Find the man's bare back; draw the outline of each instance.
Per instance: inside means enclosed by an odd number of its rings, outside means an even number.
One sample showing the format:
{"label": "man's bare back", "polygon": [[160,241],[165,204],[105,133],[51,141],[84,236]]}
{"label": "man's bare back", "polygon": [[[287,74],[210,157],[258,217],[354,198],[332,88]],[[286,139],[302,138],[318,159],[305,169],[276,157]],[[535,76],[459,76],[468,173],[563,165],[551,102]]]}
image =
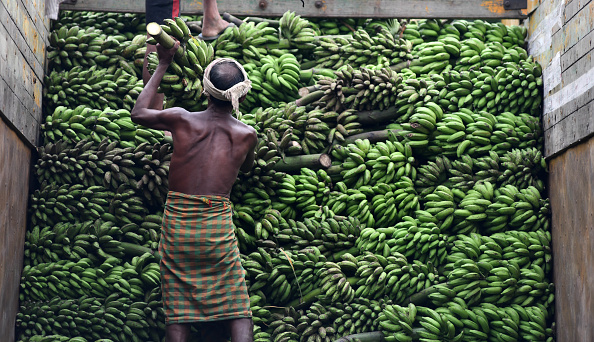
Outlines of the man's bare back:
{"label": "man's bare back", "polygon": [[175,147],[170,165],[169,190],[195,195],[215,195],[228,197],[240,169],[246,172],[250,170],[254,160],[253,149],[257,140],[255,130],[232,117],[229,113],[221,113],[211,109],[201,112],[189,112],[181,108],[171,108],[171,127],[166,128],[171,131]]}

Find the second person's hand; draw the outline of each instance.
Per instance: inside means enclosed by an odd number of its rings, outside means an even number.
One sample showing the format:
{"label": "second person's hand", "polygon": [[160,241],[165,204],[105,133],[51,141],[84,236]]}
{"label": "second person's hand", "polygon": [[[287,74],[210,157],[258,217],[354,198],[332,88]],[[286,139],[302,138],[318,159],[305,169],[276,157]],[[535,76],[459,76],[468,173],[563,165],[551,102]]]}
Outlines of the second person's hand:
{"label": "second person's hand", "polygon": [[176,41],[174,46],[170,49],[167,49],[160,44],[156,45],[157,52],[159,59],[159,63],[163,63],[168,65],[172,62],[176,52],[179,47],[180,43],[179,41]]}

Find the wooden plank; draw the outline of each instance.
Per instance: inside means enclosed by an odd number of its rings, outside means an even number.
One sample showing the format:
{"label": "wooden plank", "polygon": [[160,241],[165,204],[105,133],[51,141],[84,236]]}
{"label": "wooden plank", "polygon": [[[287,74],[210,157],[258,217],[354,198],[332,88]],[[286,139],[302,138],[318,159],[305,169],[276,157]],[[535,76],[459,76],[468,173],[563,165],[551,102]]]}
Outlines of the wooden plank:
{"label": "wooden plank", "polygon": [[[594,55],[594,49],[590,49],[576,61],[570,65],[565,68],[563,64],[564,57],[567,53],[561,57],[563,73],[562,71],[562,85],[569,84],[577,80],[581,76],[591,70],[594,66],[594,61],[591,59]],[[572,56],[568,56],[567,63],[572,60]],[[587,45],[583,45],[582,44],[583,48],[587,48]],[[581,42],[573,46],[577,47]],[[588,41],[588,44],[592,42],[593,41]],[[594,31],[592,36],[594,37]]]}
{"label": "wooden plank", "polygon": [[594,261],[594,217],[592,209],[594,205],[594,137],[566,151],[549,161],[549,191],[552,215],[552,229],[554,265],[553,280],[555,284],[555,308],[556,342],[594,341],[594,316],[590,313],[594,312],[594,273],[591,268]]}
{"label": "wooden plank", "polygon": [[570,20],[587,5],[592,1],[585,1],[576,0],[572,1],[566,2],[565,6],[566,6],[564,17],[566,22]]}
{"label": "wooden plank", "polygon": [[[13,1],[1,0],[0,13],[0,19],[9,32],[11,32],[11,36],[19,45],[19,47],[25,56],[27,56],[27,60],[33,63],[32,59],[27,55],[32,54],[35,59],[37,64],[44,66],[45,52],[47,40],[47,28],[39,30],[38,26],[49,26],[49,19],[42,22],[32,20],[26,8],[21,1]],[[26,47],[31,51],[29,52],[25,51]],[[21,39],[25,44],[20,43]],[[13,31],[12,27],[17,27]]]}
{"label": "wooden plank", "polygon": [[594,27],[594,2],[590,1],[574,16],[571,19],[566,21],[563,27],[564,41],[564,45],[565,51],[569,50],[572,47],[579,41],[585,37]]}
{"label": "wooden plank", "polygon": [[20,278],[23,266],[24,245],[27,219],[27,205],[30,173],[31,151],[19,138],[16,133],[7,126],[6,122],[0,119],[0,172],[0,302],[0,329],[3,341],[10,342],[14,341],[16,315],[18,311],[19,289]]}
{"label": "wooden plank", "polygon": [[[586,58],[590,59],[592,57],[588,56],[594,48],[593,44],[594,42],[594,27],[592,27],[592,31],[589,32],[585,37],[580,40],[573,46],[567,50],[561,57],[561,63],[562,71],[565,71],[576,64],[577,62]],[[581,69],[580,72],[588,71],[590,68],[585,69]],[[573,81],[566,80],[568,83]]]}
{"label": "wooden plank", "polygon": [[9,39],[13,40],[19,51],[24,57],[26,61],[36,73],[38,78],[43,80],[44,72],[43,68],[45,56],[46,37],[42,37],[33,27],[27,14],[22,11],[22,7],[19,7],[15,12],[11,12],[12,2],[10,2],[6,8],[4,3],[0,4],[0,21],[6,30],[8,34]]}
{"label": "wooden plank", "polygon": [[[306,17],[354,17],[377,18],[450,18],[487,19],[510,19],[527,17],[519,10],[504,11],[503,0],[378,0],[371,1],[349,0],[278,0],[217,0],[218,8],[221,13],[226,12],[239,16],[260,16],[264,17],[279,16],[289,10]],[[74,4],[69,0],[59,6],[62,10],[130,12],[145,13],[145,1],[129,0],[76,0]],[[181,0],[180,10],[184,14],[192,14],[203,13],[202,2],[193,0]]]}
{"label": "wooden plank", "polygon": [[39,141],[40,119],[36,118],[30,113],[28,111],[26,107],[8,85],[3,78],[0,77],[0,94],[3,94],[0,98],[0,117],[4,119],[10,123],[14,129],[18,131],[22,139],[30,146],[37,146]]}
{"label": "wooden plank", "polygon": [[[594,101],[592,101],[594,94],[594,89],[585,93],[579,98],[554,112],[544,119],[543,127],[545,126],[544,138],[545,144],[545,157],[549,158],[558,154],[570,147],[594,135]],[[588,101],[588,103],[578,108],[574,111],[569,111],[576,107],[579,101]],[[549,118],[551,121],[558,120],[555,124],[549,126]]]}

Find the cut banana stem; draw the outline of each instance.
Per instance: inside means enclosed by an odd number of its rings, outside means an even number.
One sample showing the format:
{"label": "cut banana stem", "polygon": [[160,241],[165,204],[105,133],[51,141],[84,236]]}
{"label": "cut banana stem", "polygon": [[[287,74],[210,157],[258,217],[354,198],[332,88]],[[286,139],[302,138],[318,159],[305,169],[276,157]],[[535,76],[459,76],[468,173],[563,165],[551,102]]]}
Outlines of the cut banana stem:
{"label": "cut banana stem", "polygon": [[222,16],[224,20],[232,23],[239,27],[240,26],[245,22],[242,20],[226,12]]}
{"label": "cut banana stem", "polygon": [[380,331],[375,331],[373,332],[359,333],[342,337],[337,340],[333,341],[336,342],[350,342],[354,341],[367,342],[379,342],[384,341],[384,334]]}
{"label": "cut banana stem", "polygon": [[[152,37],[160,44],[166,48],[171,49],[175,44],[175,40],[168,34],[164,32],[159,24],[155,22],[152,22],[147,25],[146,29],[148,34]],[[177,48],[175,55],[176,58],[182,58],[184,53],[182,48]]]}
{"label": "cut banana stem", "polygon": [[168,49],[172,48],[175,44],[175,40],[170,36],[164,32],[159,24],[155,22],[152,22],[147,25],[146,29],[148,34],[154,38],[157,42],[163,46]]}
{"label": "cut banana stem", "polygon": [[331,166],[331,157],[327,154],[312,154],[310,155],[302,155],[286,157],[282,160],[278,161],[274,166],[273,169],[278,172],[288,172],[286,173],[298,172],[302,168],[308,168],[314,170],[322,169],[326,169]]}
{"label": "cut banana stem", "polygon": [[358,117],[359,117],[358,122],[364,125],[373,125],[383,123],[390,121],[393,121],[399,116],[397,107],[391,107],[384,110],[380,110],[362,111],[357,113]]}
{"label": "cut banana stem", "polygon": [[[428,302],[429,298],[429,297],[432,293],[436,293],[438,290],[435,285],[425,288],[425,289],[410,296],[409,298],[405,299],[402,305],[407,305],[410,303],[412,303],[416,305],[424,305]],[[447,284],[436,284],[438,285],[447,286],[449,285]]]}
{"label": "cut banana stem", "polygon": [[159,253],[155,253],[155,251],[147,247],[144,247],[136,244],[125,242],[120,242],[120,246],[124,249],[124,253],[131,256],[140,256],[146,253],[149,253],[154,255],[158,262],[160,261],[160,257]]}
{"label": "cut banana stem", "polygon": [[409,67],[414,60],[412,61],[404,61],[394,65],[390,66],[390,69],[395,70],[393,71],[399,72],[404,69]]}
{"label": "cut banana stem", "polygon": [[388,140],[390,136],[390,132],[392,132],[394,136],[399,137],[401,140],[402,138],[399,133],[402,130],[391,129],[372,131],[358,134],[345,138],[345,144],[352,143],[359,139],[368,139],[371,143],[375,143]]}
{"label": "cut banana stem", "polygon": [[314,102],[318,100],[324,96],[324,91],[322,90],[317,90],[295,101],[296,105],[299,106],[305,106]]}
{"label": "cut banana stem", "polygon": [[271,19],[256,17],[246,17],[244,21],[251,21],[257,23],[263,22],[267,22],[269,25],[270,26],[275,27],[279,27],[280,25],[280,21]]}
{"label": "cut banana stem", "polygon": [[[320,87],[317,85],[311,85],[313,86],[304,87],[300,88],[298,92],[301,97],[302,97],[311,93],[317,90],[320,90]],[[301,77],[303,77],[302,75]]]}

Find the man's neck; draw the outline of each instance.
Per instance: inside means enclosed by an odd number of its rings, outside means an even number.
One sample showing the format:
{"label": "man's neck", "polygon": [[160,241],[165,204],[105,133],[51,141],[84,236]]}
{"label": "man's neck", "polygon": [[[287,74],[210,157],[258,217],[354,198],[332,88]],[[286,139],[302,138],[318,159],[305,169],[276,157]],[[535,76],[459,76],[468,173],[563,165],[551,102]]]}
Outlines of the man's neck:
{"label": "man's neck", "polygon": [[207,109],[212,115],[219,116],[231,116],[233,109],[234,108],[230,105],[226,106],[221,106],[210,103]]}

